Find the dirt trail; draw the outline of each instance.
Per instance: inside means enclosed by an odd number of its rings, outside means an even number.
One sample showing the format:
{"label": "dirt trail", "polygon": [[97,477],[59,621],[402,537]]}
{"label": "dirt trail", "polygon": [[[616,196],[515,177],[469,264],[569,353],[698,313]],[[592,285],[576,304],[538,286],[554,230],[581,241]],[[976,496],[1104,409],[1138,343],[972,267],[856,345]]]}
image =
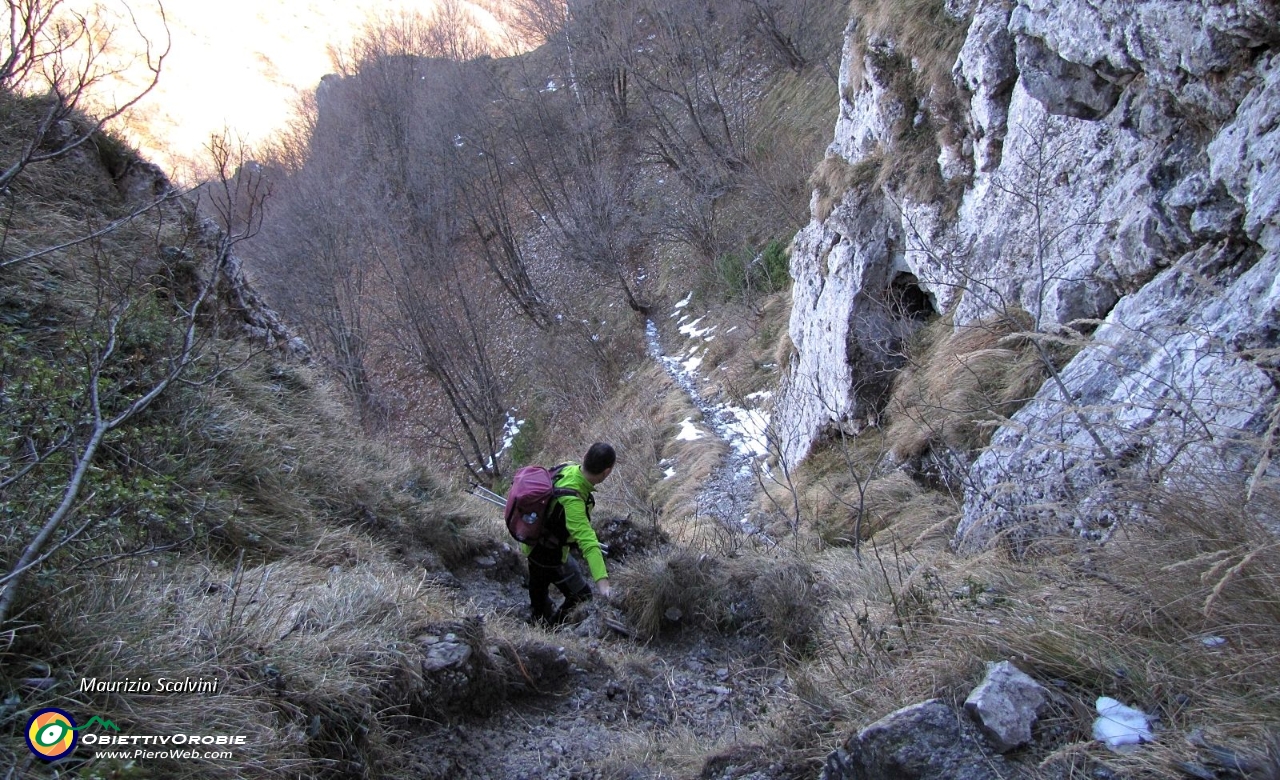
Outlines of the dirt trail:
{"label": "dirt trail", "polygon": [[[760,660],[769,653],[763,639],[750,636],[727,637],[688,630],[646,645],[604,628],[591,605],[585,620],[544,634],[548,643],[562,642],[570,671],[556,690],[509,700],[496,714],[429,725],[411,747],[416,772],[423,778],[463,778],[579,780],[608,777],[655,778],[665,777],[646,762],[622,762],[619,750],[646,744],[650,752],[692,737],[700,747],[749,741],[752,730],[788,686],[784,671]],[[524,584],[511,568],[487,556],[456,573],[456,593],[470,615],[506,614],[520,620],[527,614]]]}
{"label": "dirt trail", "polygon": [[[668,777],[655,768],[657,760],[624,760],[623,755],[656,755],[679,744],[697,746],[702,750],[750,742],[752,731],[787,692],[788,680],[763,637],[744,634],[729,636],[687,628],[646,644],[607,629],[601,619],[600,606],[592,604],[581,622],[545,634],[548,643],[563,642],[568,674],[556,690],[511,700],[492,716],[468,718],[429,727],[410,749],[421,778],[562,780],[624,777],[633,780]],[[526,620],[529,600],[523,582],[523,563],[509,547],[455,572],[452,584],[466,614]],[[756,486],[750,457],[731,445],[724,460],[703,487],[699,497],[700,509],[737,533],[758,533],[745,518]],[[662,351],[654,323],[647,328],[650,353],[699,408],[710,431],[730,444],[732,418],[701,396],[693,376]],[[737,764],[754,779],[772,777],[765,757],[728,761],[715,778],[739,777]]]}

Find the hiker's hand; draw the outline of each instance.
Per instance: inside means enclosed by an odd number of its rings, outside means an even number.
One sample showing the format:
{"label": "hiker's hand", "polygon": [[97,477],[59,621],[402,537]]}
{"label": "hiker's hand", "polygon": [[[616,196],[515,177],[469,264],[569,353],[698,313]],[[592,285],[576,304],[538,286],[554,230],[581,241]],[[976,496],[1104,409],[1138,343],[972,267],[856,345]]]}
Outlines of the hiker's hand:
{"label": "hiker's hand", "polygon": [[607,602],[612,602],[613,596],[613,590],[607,577],[596,581],[596,588],[600,597]]}

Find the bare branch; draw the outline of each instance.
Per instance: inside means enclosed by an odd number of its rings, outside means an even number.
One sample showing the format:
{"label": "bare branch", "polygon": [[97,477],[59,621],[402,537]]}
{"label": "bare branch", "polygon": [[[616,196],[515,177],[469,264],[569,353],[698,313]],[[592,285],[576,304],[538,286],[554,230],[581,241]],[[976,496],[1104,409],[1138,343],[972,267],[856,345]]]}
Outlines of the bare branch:
{"label": "bare branch", "polygon": [[[54,16],[62,4],[61,0],[10,0],[8,7],[10,18],[10,35],[4,46],[9,49],[0,65],[0,86],[10,89],[20,88],[43,93],[47,106],[14,161],[0,173],[0,191],[5,190],[28,166],[61,157],[78,148],[102,131],[106,125],[132,108],[155,87],[172,44],[163,7],[159,6],[165,37],[164,47],[160,51],[142,31],[130,7],[125,6],[135,32],[142,42],[145,68],[150,75],[146,83],[123,100],[77,127],[74,121],[97,85],[118,72],[104,66],[104,49],[112,31],[98,20],[74,14],[70,24],[56,22]],[[67,64],[75,54],[79,56],[79,66],[73,68]]]}
{"label": "bare branch", "polygon": [[138,208],[124,216],[91,233],[58,245],[41,249],[16,258],[0,261],[0,268],[6,267],[35,259],[56,252],[68,249],[104,236],[117,230],[141,216],[165,204],[182,197],[182,193],[174,190],[161,197]]}

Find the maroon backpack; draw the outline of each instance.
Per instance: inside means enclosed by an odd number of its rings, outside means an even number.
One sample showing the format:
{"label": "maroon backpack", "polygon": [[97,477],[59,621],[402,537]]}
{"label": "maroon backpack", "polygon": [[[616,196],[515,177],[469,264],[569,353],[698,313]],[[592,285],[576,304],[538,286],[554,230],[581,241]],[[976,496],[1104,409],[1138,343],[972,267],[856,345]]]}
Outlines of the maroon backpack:
{"label": "maroon backpack", "polygon": [[513,538],[523,543],[534,543],[542,537],[547,527],[552,499],[564,496],[581,496],[575,489],[555,487],[555,481],[569,464],[562,464],[550,470],[540,466],[525,466],[516,471],[505,504],[504,515],[508,531]]}

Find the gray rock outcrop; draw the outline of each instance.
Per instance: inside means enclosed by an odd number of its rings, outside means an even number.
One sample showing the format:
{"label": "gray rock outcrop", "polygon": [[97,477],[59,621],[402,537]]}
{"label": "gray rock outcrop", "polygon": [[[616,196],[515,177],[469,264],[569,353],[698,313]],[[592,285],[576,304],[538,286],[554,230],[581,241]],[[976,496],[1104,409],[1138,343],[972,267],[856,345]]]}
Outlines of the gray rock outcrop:
{"label": "gray rock outcrop", "polygon": [[862,730],[848,740],[843,747],[828,756],[821,780],[871,780],[875,778],[895,778],[901,780],[988,780],[1003,776],[994,769],[999,759],[986,756],[979,746],[980,738],[969,730],[954,710],[936,699],[901,709]]}
{"label": "gray rock outcrop", "polygon": [[841,79],[842,105],[829,155],[853,171],[919,151],[894,134],[906,111],[917,110],[914,127],[937,127],[937,179],[960,188],[951,203],[886,177],[860,176],[833,205],[814,201],[815,218],[795,239],[791,263],[796,288],[789,332],[795,348],[774,416],[784,460],[794,466],[833,427],[850,433],[875,420],[918,312],[903,304],[903,289],[964,325],[1018,311],[1029,314],[1033,337],[1087,339],[1085,346],[993,437],[991,447],[970,459],[958,546],[976,550],[1000,539],[1073,529],[1096,536],[1144,509],[1120,487],[1204,478],[1237,482],[1254,476],[1276,394],[1272,356],[1280,343],[1277,278],[1280,267],[1280,5],[1272,0],[1111,0],[981,0],[973,5],[952,74],[961,109],[950,114],[933,92],[907,100],[885,64],[893,54],[917,67],[899,43],[849,26]]}
{"label": "gray rock outcrop", "polygon": [[[293,357],[307,358],[310,351],[304,340],[296,335],[264,298],[249,278],[241,259],[234,251],[225,231],[210,219],[200,215],[199,201],[180,192],[160,167],[139,157],[131,151],[100,162],[104,173],[110,176],[125,203],[140,213],[151,208],[173,210],[176,218],[193,224],[199,241],[204,245],[211,260],[205,267],[189,269],[187,281],[194,287],[183,293],[195,294],[195,287],[216,272],[218,279],[216,291],[221,317],[235,330],[248,339]],[[166,247],[161,250],[171,262],[191,261],[191,254],[176,247]]]}
{"label": "gray rock outcrop", "polygon": [[988,665],[987,675],[982,684],[973,690],[965,702],[965,709],[979,725],[992,747],[999,753],[1006,753],[1030,742],[1032,738],[1032,727],[1047,702],[1045,689],[1031,677],[1006,661]]}

